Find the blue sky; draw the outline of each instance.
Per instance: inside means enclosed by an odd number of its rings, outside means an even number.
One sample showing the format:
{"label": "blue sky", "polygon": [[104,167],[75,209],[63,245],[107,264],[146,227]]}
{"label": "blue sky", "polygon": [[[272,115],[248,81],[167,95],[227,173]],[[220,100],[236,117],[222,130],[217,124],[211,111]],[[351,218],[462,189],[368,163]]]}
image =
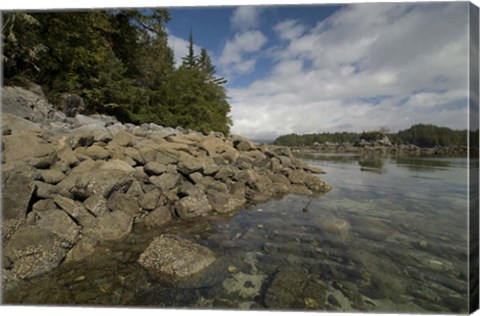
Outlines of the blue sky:
{"label": "blue sky", "polygon": [[[311,27],[315,26],[317,22],[324,19],[343,6],[339,5],[286,5],[280,6],[268,5],[249,6],[241,8],[232,6],[213,6],[201,8],[196,7],[174,8],[169,10],[172,20],[167,27],[171,35],[187,40],[191,29],[193,31],[195,44],[208,50],[212,56],[218,58],[221,54],[226,43],[237,34],[239,30],[249,30],[253,29],[260,30],[267,39],[264,47],[272,47],[286,43],[275,35],[274,26],[286,20],[293,19],[300,21],[306,26]],[[229,78],[229,87],[236,87],[244,86],[261,77],[272,68],[274,64],[267,54],[248,54],[258,58],[255,67],[249,71],[232,73],[224,71]],[[177,43],[176,46],[181,45],[185,46],[185,42]],[[241,11],[245,12],[243,17]]]}
{"label": "blue sky", "polygon": [[259,139],[271,139],[286,133],[309,133],[331,131],[363,131],[386,127],[394,131],[407,128],[415,123],[428,123],[460,129],[467,129],[468,3],[464,2],[447,3],[370,3],[366,4],[262,6],[171,8],[172,21],[167,24],[170,45],[174,50],[177,61],[187,53],[187,38],[192,29],[196,51],[203,47],[208,50],[216,65],[218,74],[230,80],[226,86],[232,110],[232,132]]}

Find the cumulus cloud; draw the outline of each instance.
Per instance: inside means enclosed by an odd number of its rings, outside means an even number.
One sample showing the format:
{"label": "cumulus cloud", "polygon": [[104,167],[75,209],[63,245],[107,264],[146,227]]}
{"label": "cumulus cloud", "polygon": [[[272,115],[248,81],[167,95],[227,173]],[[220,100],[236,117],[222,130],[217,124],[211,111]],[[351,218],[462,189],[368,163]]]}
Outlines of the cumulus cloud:
{"label": "cumulus cloud", "polygon": [[245,87],[228,90],[232,106],[233,132],[255,138],[272,138],[285,133],[302,133],[343,130],[356,131],[368,130],[386,126],[393,130],[404,129],[416,123],[429,123],[456,128],[467,128],[468,14],[468,3],[398,3],[350,4],[308,30],[297,21],[287,20],[278,24],[274,29],[283,41],[277,47],[269,48],[275,66],[269,74]]}
{"label": "cumulus cloud", "polygon": [[259,30],[254,30],[241,33],[237,33],[234,38],[226,42],[219,58],[218,59],[218,63],[225,73],[236,73],[240,74],[247,73],[253,70],[256,60],[255,56],[251,56],[250,54],[260,51],[267,41],[267,39]]}
{"label": "cumulus cloud", "polygon": [[258,28],[260,23],[259,17],[261,9],[260,7],[252,6],[240,6],[235,9],[230,19],[233,28],[242,31],[246,31],[246,30]]}

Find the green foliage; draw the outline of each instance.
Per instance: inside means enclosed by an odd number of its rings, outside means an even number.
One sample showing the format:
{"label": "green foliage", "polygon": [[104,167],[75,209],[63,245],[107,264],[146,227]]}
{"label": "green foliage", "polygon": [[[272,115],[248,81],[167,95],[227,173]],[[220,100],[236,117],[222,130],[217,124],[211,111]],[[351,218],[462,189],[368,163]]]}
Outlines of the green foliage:
{"label": "green foliage", "polygon": [[151,122],[167,126],[180,126],[207,132],[212,130],[227,133],[231,124],[228,114],[230,110],[224,87],[225,79],[215,77],[215,68],[205,50],[198,56],[194,55],[193,36],[191,32],[189,52],[182,66],[176,69],[172,50],[167,46],[168,40],[165,25],[171,18],[166,9],[153,9],[147,11],[139,10],[88,11],[82,12],[6,13],[2,30],[5,44],[2,58],[5,65],[5,82],[33,81],[41,84],[51,102],[55,103],[64,92],[79,94],[83,98],[89,112],[106,113],[117,116],[120,121],[139,123]]}
{"label": "green foliage", "polygon": [[189,51],[187,55],[182,58],[182,66],[190,68],[196,67],[197,65],[197,61],[198,57],[194,55],[194,50],[193,35],[192,31],[190,31],[189,40],[189,48],[188,46]]}
{"label": "green foliage", "polygon": [[359,139],[371,142],[372,141],[382,140],[381,139],[386,136],[385,135],[383,132],[379,131],[370,131],[366,132],[362,132],[359,137]]}
{"label": "green foliage", "polygon": [[2,62],[4,69],[4,75],[8,82],[22,82],[28,78],[36,76],[40,69],[40,60],[47,53],[48,49],[42,42],[39,36],[39,31],[41,26],[38,20],[30,14],[18,12],[20,13],[12,13],[4,14],[3,18],[2,33],[3,47],[4,53],[2,56]]}
{"label": "green foliage", "polygon": [[284,135],[277,138],[273,143],[277,145],[290,146],[311,146],[315,143],[323,144],[327,142],[331,143],[344,144],[348,143],[352,144],[359,138],[359,134],[355,133],[345,132],[338,132],[334,133],[330,133],[308,134],[301,135],[295,134]]}
{"label": "green foliage", "polygon": [[[323,144],[327,142],[339,144],[343,144],[347,143],[352,144],[361,139],[368,141],[375,141],[380,140],[387,135],[394,144],[410,144],[422,147],[444,147],[467,146],[467,130],[455,130],[445,127],[439,127],[434,125],[416,124],[405,130],[388,134],[387,128],[382,128],[376,131],[371,131],[359,133],[350,133],[344,132],[338,133],[325,133],[298,135],[296,134],[284,135],[277,138],[274,143],[278,145],[291,146],[311,146],[315,143]],[[470,136],[471,146],[478,148],[478,130],[470,132]]]}
{"label": "green foliage", "polygon": [[418,124],[410,127],[409,129],[400,131],[393,137],[394,141],[400,144],[413,144],[422,147],[435,147],[442,146],[440,147],[453,146],[467,146],[467,134],[466,130],[455,130],[445,127],[440,127],[428,124]]}

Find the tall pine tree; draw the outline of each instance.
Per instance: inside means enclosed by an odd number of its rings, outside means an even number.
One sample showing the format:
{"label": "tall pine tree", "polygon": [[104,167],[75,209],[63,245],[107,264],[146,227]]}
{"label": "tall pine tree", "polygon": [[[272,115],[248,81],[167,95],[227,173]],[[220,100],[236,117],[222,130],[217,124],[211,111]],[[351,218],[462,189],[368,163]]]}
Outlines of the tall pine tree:
{"label": "tall pine tree", "polygon": [[188,54],[184,57],[182,59],[182,65],[189,68],[193,68],[197,66],[197,56],[195,56],[194,50],[193,33],[194,32],[190,31],[189,39]]}

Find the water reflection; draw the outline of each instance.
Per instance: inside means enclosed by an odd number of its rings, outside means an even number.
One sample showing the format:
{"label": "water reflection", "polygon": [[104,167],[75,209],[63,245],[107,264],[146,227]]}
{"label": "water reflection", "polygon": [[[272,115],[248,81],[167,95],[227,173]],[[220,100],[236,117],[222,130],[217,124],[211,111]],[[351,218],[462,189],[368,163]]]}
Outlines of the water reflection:
{"label": "water reflection", "polygon": [[362,155],[358,157],[358,163],[360,166],[360,170],[363,171],[376,173],[381,174],[386,173],[387,169],[384,166],[387,159],[388,158],[380,155],[370,154],[365,154],[367,155]]}

